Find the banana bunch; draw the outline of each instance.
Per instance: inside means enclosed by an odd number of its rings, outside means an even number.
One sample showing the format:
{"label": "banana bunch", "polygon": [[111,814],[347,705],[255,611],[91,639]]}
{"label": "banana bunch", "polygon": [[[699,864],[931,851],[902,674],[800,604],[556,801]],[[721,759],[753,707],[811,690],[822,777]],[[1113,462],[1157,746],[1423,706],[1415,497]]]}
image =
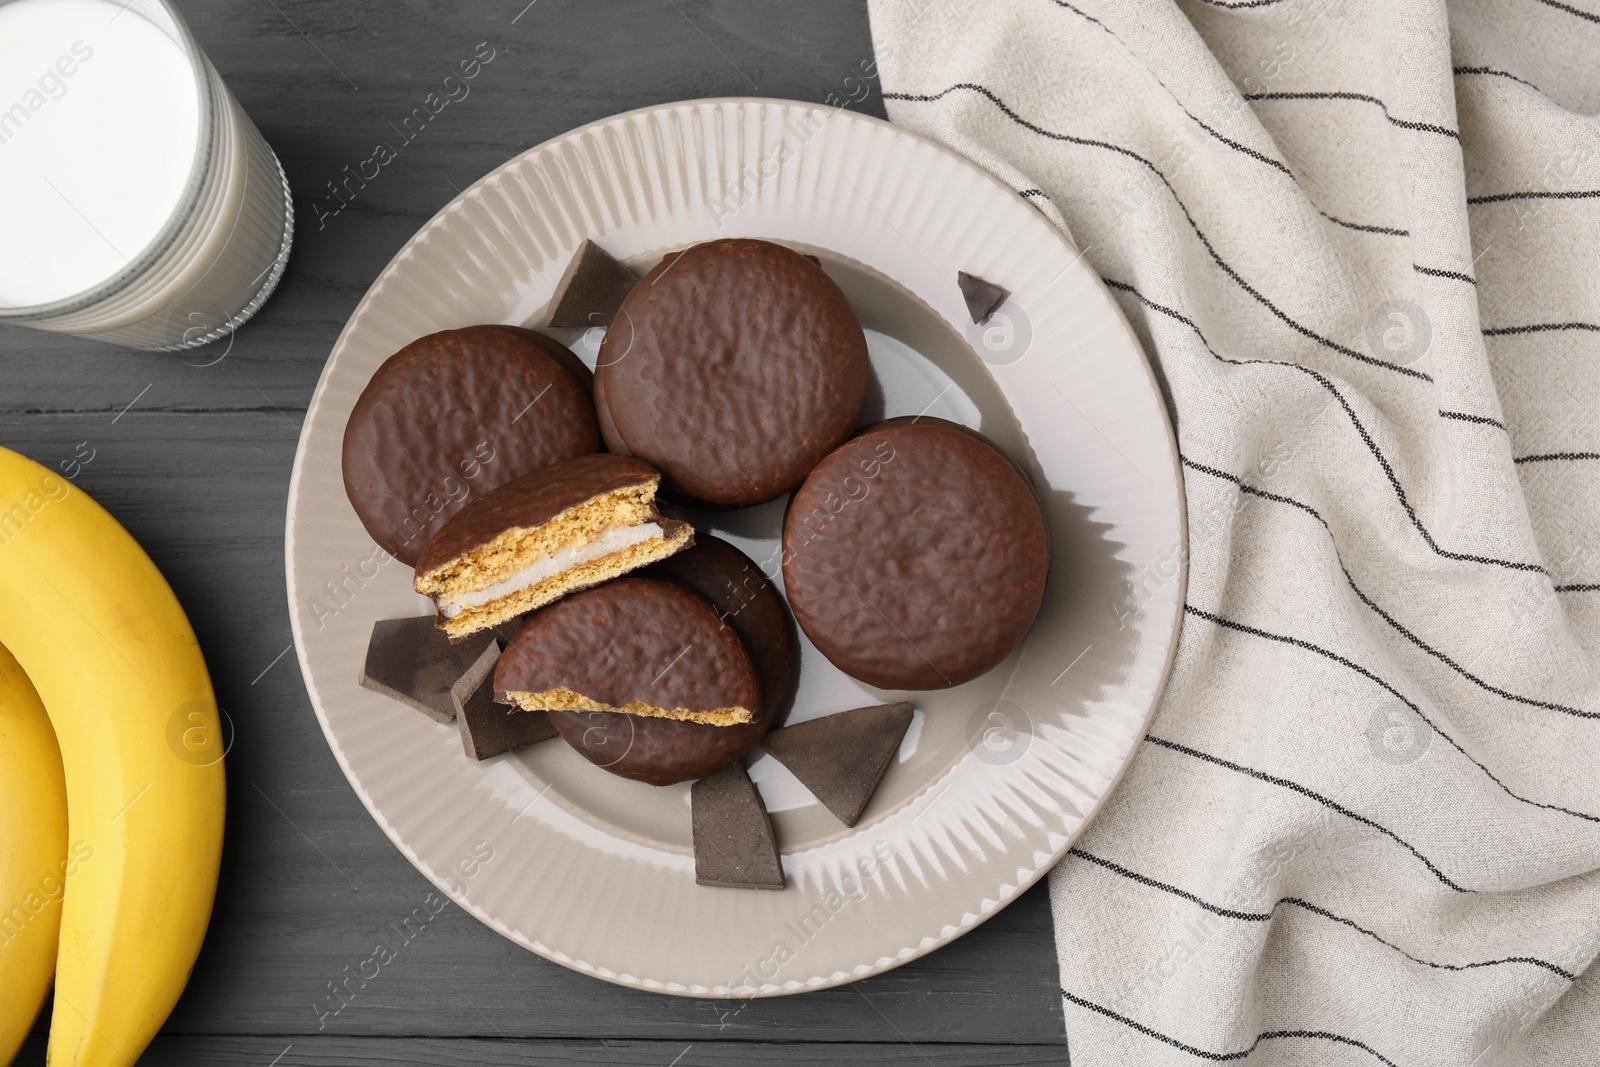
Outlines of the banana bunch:
{"label": "banana bunch", "polygon": [[67,862],[67,795],[59,748],[44,707],[25,673],[6,650],[0,647],[0,810],[6,823],[0,833],[0,926],[0,974],[9,994],[0,998],[0,1063],[12,1062],[46,995],[55,964]]}
{"label": "banana bunch", "polygon": [[220,860],[224,821],[223,743],[211,684],[194,633],[167,583],[134,539],[82,490],[26,458],[0,447],[0,642],[10,654],[0,658],[0,1063],[11,1062],[55,976],[48,1058],[49,1067],[130,1067],[159,1030],[188,980],[209,920]]}

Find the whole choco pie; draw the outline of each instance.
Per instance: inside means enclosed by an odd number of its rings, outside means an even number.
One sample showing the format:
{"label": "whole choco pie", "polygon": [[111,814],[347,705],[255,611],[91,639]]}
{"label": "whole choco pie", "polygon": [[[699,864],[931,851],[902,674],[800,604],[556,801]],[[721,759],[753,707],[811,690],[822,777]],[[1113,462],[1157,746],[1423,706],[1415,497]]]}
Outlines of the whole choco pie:
{"label": "whole choco pie", "polygon": [[516,477],[558,461],[600,451],[600,436],[588,390],[567,362],[582,366],[570,352],[558,360],[549,351],[564,348],[550,337],[536,341],[505,328],[472,327],[435,333],[414,341],[382,363],[354,405],[344,433],[342,465],[348,498],[369,535],[396,559],[414,566],[428,540],[467,502]]}
{"label": "whole choco pie", "polygon": [[885,689],[939,689],[961,684],[997,666],[1025,636],[1040,609],[1049,567],[1047,529],[1038,496],[1020,468],[980,434],[937,418],[895,418],[868,428],[820,462],[790,502],[784,523],[782,565],[789,603],[801,628],[830,661],[857,680]]}
{"label": "whole choco pie", "polygon": [[751,560],[729,543],[710,535],[697,534],[693,546],[637,573],[679,583],[703,596],[745,644],[761,686],[761,710],[750,723],[720,726],[611,712],[550,712],[550,723],[574,749],[596,764],[621,776],[659,786],[710,776],[728,766],[758,743],[787,708],[794,684],[795,645],[782,597]]}
{"label": "whole choco pie", "polygon": [[819,460],[848,437],[861,417],[870,371],[864,334],[843,292],[814,261],[783,246],[760,240],[730,239],[693,246],[657,265],[628,294],[602,342],[596,374],[596,401],[608,414],[602,425],[609,449],[638,456],[661,470],[668,488],[682,498],[719,509],[760,504],[795,489]]}

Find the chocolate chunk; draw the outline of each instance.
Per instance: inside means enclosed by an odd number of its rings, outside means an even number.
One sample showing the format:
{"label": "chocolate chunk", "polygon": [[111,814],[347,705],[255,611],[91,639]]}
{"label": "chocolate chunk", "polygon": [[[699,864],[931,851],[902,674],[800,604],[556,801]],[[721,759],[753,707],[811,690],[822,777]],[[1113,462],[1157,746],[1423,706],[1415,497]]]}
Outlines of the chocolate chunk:
{"label": "chocolate chunk", "polygon": [[661,517],[654,500],[659,474],[647,464],[627,456],[596,454],[558,463],[513,480],[463,508],[444,525],[423,550],[415,570],[414,588],[438,604],[441,628],[456,637],[495,626],[552,601],[573,590],[588,587],[668,556],[692,543],[692,528],[684,521]]}
{"label": "chocolate chunk", "polygon": [[547,347],[504,329],[472,327],[439,332],[416,340],[385,361],[373,375],[352,407],[343,436],[342,469],[348,499],[366,530],[385,551],[407,565],[414,565],[431,537],[464,505],[514,478],[556,462],[602,450],[591,398],[572,372],[548,354]]}
{"label": "chocolate chunk", "polygon": [[451,687],[491,650],[498,652],[498,644],[489,638],[452,642],[435,624],[430,616],[379,621],[374,625],[366,657],[359,676],[359,684],[416,708],[440,723],[452,722],[456,713],[451,698]]}
{"label": "chocolate chunk", "polygon": [[977,276],[961,271],[958,275],[958,283],[971,318],[975,324],[984,324],[1010,294],[1008,290]]}
{"label": "chocolate chunk", "polygon": [[696,781],[691,790],[692,831],[697,884],[735,888],[784,889],[785,881],[771,820],[756,789],[742,765],[736,762],[713,776]]}
{"label": "chocolate chunk", "polygon": [[637,573],[642,577],[662,578],[683,584],[706,598],[719,615],[742,638],[761,684],[761,710],[750,723],[721,726],[612,712],[552,713],[552,721],[572,746],[596,764],[622,776],[660,786],[705,777],[729,765],[753,747],[788,707],[793,688],[795,649],[788,613],[780,594],[753,561],[729,543],[713,536],[697,534],[692,547]]}
{"label": "chocolate chunk", "polygon": [[729,239],[694,246],[653,269],[629,295],[602,344],[596,371],[596,398],[607,410],[606,445],[645,459],[662,471],[666,486],[680,497],[718,508],[744,507],[770,500],[796,488],[816,462],[850,435],[861,416],[870,376],[865,337],[844,293],[820,267],[788,248],[761,240]]}
{"label": "chocolate chunk", "polygon": [[760,689],[755,670],[738,634],[722,622],[705,598],[678,583],[628,576],[574,594],[531,614],[496,668],[494,686],[520,708],[557,712],[616,711],[727,726],[753,721],[760,714]]}
{"label": "chocolate chunk", "polygon": [[489,647],[450,690],[464,749],[469,757],[480,761],[522,747],[548,740],[558,736],[545,713],[510,709],[493,701],[492,673],[500,655],[499,645]]}
{"label": "chocolate chunk", "polygon": [[579,327],[608,326],[639,279],[632,271],[591,240],[586,240],[570,262],[556,289],[549,324],[554,327]]}
{"label": "chocolate chunk", "polygon": [[883,689],[939,689],[961,684],[995,667],[1024,639],[1041,606],[1050,563],[1048,532],[1039,499],[1019,467],[979,433],[932,417],[889,420],[867,429],[819,463],[789,503],[783,535],[785,591],[799,626],[826,657],[852,677]]}
{"label": "chocolate chunk", "polygon": [[769,732],[762,745],[800,780],[817,798],[847,826],[854,826],[896,753],[915,712],[912,703],[898,703],[853,709]]}

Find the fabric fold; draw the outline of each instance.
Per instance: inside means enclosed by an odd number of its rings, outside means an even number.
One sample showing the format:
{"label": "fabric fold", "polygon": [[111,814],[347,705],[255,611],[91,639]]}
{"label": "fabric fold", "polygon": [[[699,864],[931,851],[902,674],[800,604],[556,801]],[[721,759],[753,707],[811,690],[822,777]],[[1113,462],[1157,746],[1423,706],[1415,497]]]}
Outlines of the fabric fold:
{"label": "fabric fold", "polygon": [[871,0],[877,66],[889,117],[988,168],[1066,230],[1112,292],[1156,367],[1180,438],[1190,530],[1188,603],[1175,667],[1149,735],[1115,796],[1050,878],[1069,1047],[1073,1064],[1316,1063],[1571,1065],[1600,1059],[1600,713],[1600,132],[1600,8],[1526,0],[1409,3],[1396,0]]}

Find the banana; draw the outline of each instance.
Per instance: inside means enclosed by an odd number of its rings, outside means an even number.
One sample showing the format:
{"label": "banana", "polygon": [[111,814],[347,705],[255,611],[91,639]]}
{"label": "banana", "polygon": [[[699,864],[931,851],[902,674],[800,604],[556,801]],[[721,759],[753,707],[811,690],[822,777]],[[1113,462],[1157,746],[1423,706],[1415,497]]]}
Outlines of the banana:
{"label": "banana", "polygon": [[25,670],[49,714],[61,750],[68,803],[67,839],[79,861],[63,905],[48,1056],[49,1067],[127,1067],[137,1059],[170,1013],[191,972],[209,920],[220,862],[225,795],[220,727],[211,683],[193,631],[167,583],[134,539],[80,488],[26,458],[0,447],[0,639]]}
{"label": "banana", "polygon": [[0,1000],[0,1063],[11,1063],[30,1030],[45,997],[55,967],[61,907],[67,876],[67,796],[59,748],[44,706],[17,661],[0,646],[0,814],[0,941],[0,972],[9,991]]}

